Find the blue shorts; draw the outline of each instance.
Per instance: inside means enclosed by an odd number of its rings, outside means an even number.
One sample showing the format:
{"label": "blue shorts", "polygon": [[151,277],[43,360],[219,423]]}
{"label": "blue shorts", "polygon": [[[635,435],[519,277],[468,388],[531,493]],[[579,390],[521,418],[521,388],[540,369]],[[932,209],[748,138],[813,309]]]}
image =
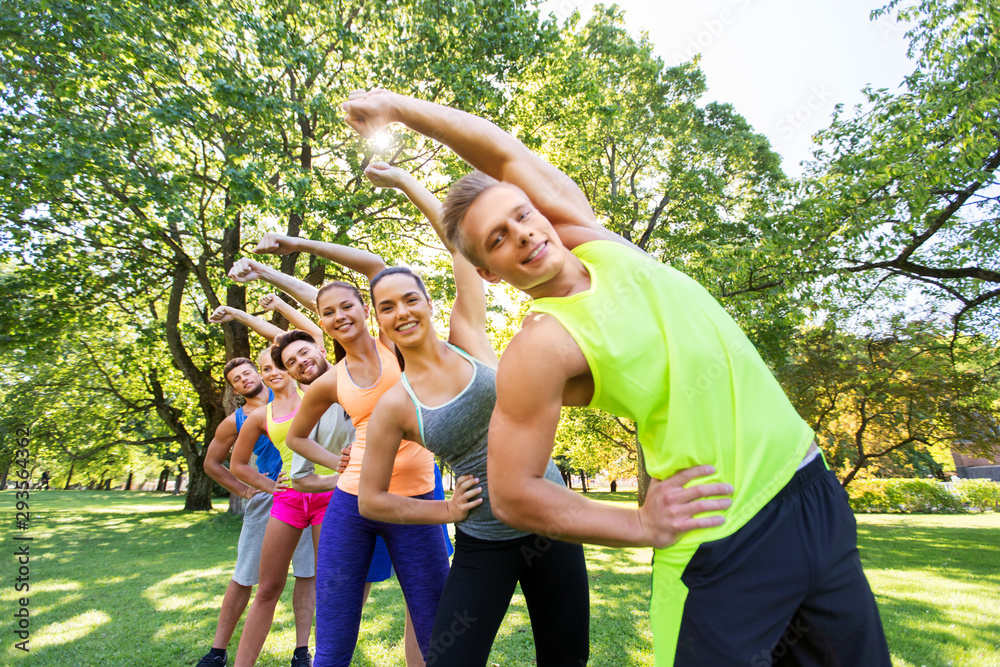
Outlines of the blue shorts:
{"label": "blue shorts", "polygon": [[392,563],[385,543],[381,536],[377,536],[375,542],[375,547],[366,580],[369,583],[376,583],[388,580],[393,574]]}

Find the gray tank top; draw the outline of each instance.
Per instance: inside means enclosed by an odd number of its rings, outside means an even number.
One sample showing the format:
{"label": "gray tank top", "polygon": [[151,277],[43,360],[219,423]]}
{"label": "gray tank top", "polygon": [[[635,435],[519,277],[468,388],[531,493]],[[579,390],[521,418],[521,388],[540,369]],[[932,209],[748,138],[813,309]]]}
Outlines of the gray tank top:
{"label": "gray tank top", "polygon": [[[487,443],[489,424],[496,401],[495,370],[449,343],[449,347],[473,365],[473,375],[468,385],[456,396],[440,406],[430,407],[420,402],[409,383],[404,371],[401,382],[416,407],[420,433],[425,447],[440,457],[452,467],[456,476],[471,474],[480,479],[482,503],[471,510],[467,518],[455,525],[466,534],[479,539],[494,541],[519,538],[528,533],[510,527],[498,520],[491,511],[487,475]],[[555,464],[550,458],[545,475],[546,479],[562,485],[562,479]]]}

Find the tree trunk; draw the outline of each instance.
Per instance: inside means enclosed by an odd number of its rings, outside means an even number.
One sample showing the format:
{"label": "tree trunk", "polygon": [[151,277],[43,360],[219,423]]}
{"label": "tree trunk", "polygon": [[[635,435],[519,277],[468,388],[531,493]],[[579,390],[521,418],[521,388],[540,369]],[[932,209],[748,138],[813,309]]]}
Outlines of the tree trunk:
{"label": "tree trunk", "polygon": [[179,495],[182,482],[183,478],[183,470],[179,469],[175,482],[175,487],[172,495]]}
{"label": "tree trunk", "polygon": [[616,493],[617,491],[617,484],[616,480],[611,480],[610,485],[610,492],[612,493]]}
{"label": "tree trunk", "polygon": [[579,472],[580,473],[581,481],[582,493],[588,493],[587,477],[585,471],[581,469]]}
{"label": "tree trunk", "polygon": [[0,477],[0,490],[3,490],[7,488],[7,482],[9,471],[12,461],[8,461],[8,463],[4,470],[2,477]]}
{"label": "tree trunk", "polygon": [[231,493],[230,492],[228,512],[237,516],[243,516],[246,508],[247,500],[235,494]]}
{"label": "tree trunk", "polygon": [[196,466],[189,466],[189,487],[186,495],[185,510],[190,511],[208,511],[212,510],[211,494],[212,492],[212,480],[204,471],[200,463]]}
{"label": "tree trunk", "polygon": [[71,481],[74,471],[75,461],[71,463],[71,467],[68,474],[65,485],[65,490],[69,490]]}
{"label": "tree trunk", "polygon": [[209,372],[197,366],[186,350],[180,331],[180,314],[189,268],[180,262],[176,269],[170,293],[166,326],[168,344],[172,358],[199,395],[199,405],[204,418],[205,431],[200,447],[196,437],[185,428],[180,410],[167,402],[156,368],[149,368],[149,381],[152,387],[158,414],[176,436],[188,468],[189,486],[184,509],[204,511],[211,510],[212,479],[203,471],[204,457],[216,428],[226,417],[223,394]]}
{"label": "tree trunk", "polygon": [[131,490],[133,478],[133,474],[134,473],[130,472],[129,473],[126,484],[124,490],[128,491]]}
{"label": "tree trunk", "polygon": [[639,506],[643,505],[645,501],[651,479],[645,467],[643,451],[637,439],[636,443],[637,459],[637,482],[638,480],[637,498]]}
{"label": "tree trunk", "polygon": [[166,487],[169,479],[170,473],[170,469],[166,466],[161,473],[159,477],[156,489],[157,492],[166,492]]}
{"label": "tree trunk", "polygon": [[860,471],[862,469],[867,466],[867,457],[861,457],[841,483],[843,488],[846,488]]}

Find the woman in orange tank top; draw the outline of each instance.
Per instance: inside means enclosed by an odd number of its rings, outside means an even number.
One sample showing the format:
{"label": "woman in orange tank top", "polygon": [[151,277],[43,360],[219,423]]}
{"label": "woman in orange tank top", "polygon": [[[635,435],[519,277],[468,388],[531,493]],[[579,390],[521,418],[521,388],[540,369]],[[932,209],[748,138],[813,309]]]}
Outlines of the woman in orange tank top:
{"label": "woman in orange tank top", "polygon": [[[320,534],[317,562],[317,596],[316,667],[347,666],[353,655],[360,624],[365,574],[371,561],[376,535],[383,537],[404,594],[422,657],[428,654],[432,625],[449,567],[444,531],[438,525],[400,525],[366,520],[359,514],[357,497],[368,419],[379,397],[398,382],[402,372],[393,345],[386,338],[373,336],[368,327],[368,307],[359,290],[347,282],[328,283],[317,293],[316,302],[322,328],[334,341],[336,366],[327,372],[324,351],[300,339],[281,347],[280,358],[289,372],[309,382],[309,387],[286,439],[290,449],[321,465],[336,465],[336,457],[308,438],[311,429],[332,403],[340,403],[351,417],[357,431],[347,468],[339,477],[327,510],[326,529]],[[394,464],[391,491],[407,497],[434,498],[434,455],[415,442],[402,441]],[[441,203],[403,171],[403,178],[392,183],[375,181],[377,185],[401,188],[423,212],[436,212]],[[380,257],[350,248],[344,263],[371,278],[386,267]]]}

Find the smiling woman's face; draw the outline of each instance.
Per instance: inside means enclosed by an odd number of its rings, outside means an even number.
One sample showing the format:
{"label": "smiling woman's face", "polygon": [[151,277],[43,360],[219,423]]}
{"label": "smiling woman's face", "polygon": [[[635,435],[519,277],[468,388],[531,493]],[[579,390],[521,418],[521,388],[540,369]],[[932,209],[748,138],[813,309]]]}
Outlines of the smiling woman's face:
{"label": "smiling woman's face", "polygon": [[426,334],[434,335],[432,320],[432,306],[414,276],[406,273],[396,273],[383,276],[373,288],[373,300],[379,326],[394,343],[404,347],[423,339]]}
{"label": "smiling woman's face", "polygon": [[320,320],[320,324],[324,331],[335,340],[342,343],[351,340],[365,331],[368,313],[367,309],[354,292],[346,288],[338,287],[331,287],[323,292],[320,296],[317,304]]}
{"label": "smiling woman's face", "polygon": [[258,360],[260,368],[260,374],[265,385],[273,391],[276,391],[286,386],[291,379],[288,373],[278,368],[273,361],[270,352],[271,348],[269,347],[263,350]]}

